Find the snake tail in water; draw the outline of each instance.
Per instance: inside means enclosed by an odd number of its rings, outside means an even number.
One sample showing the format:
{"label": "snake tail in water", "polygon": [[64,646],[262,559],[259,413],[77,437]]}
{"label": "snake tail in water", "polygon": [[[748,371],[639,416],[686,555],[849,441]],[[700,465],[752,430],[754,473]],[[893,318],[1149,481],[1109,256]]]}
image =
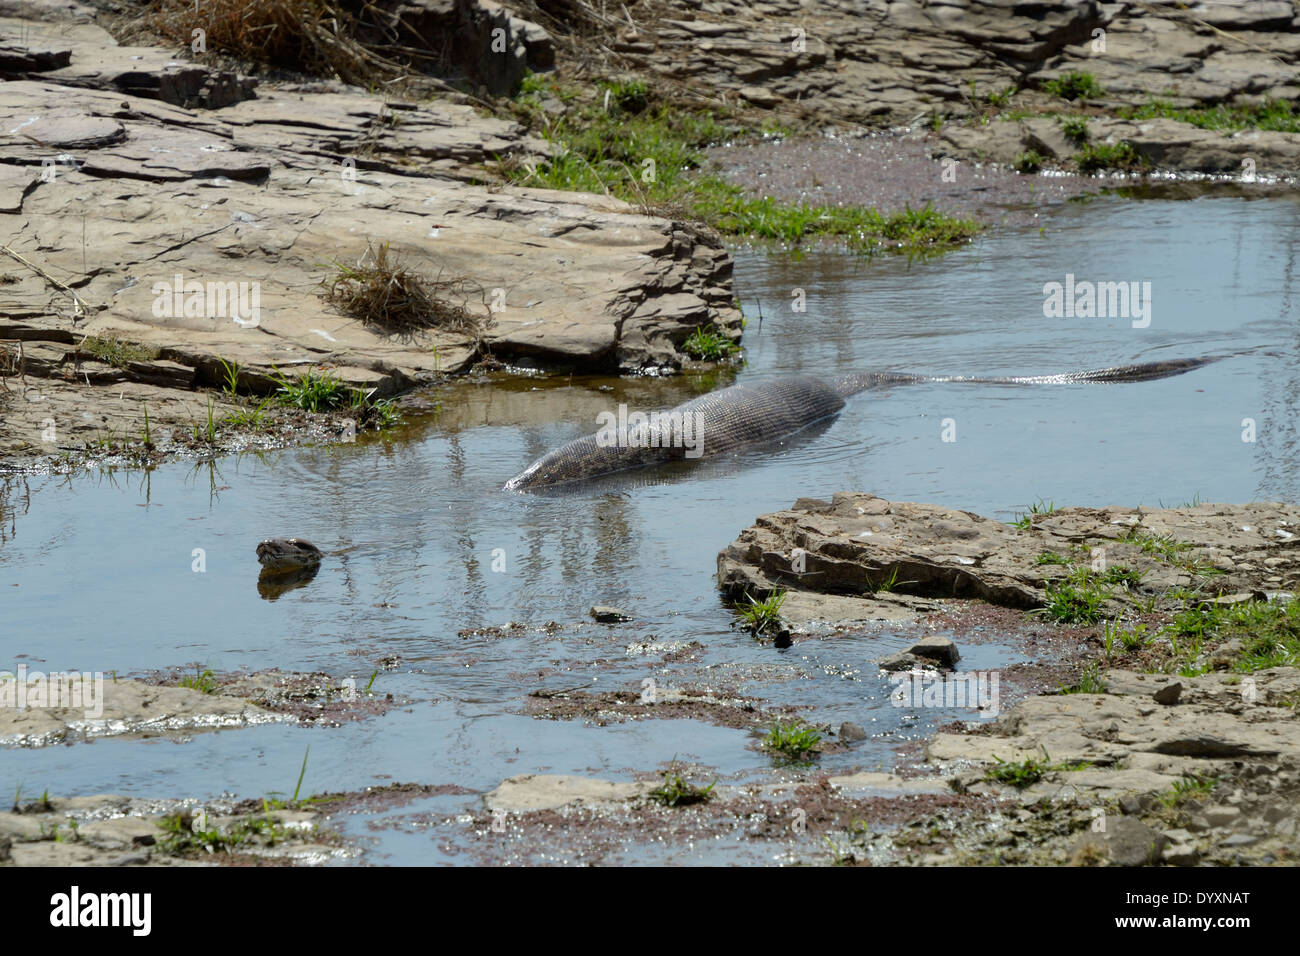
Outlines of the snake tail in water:
{"label": "snake tail in water", "polygon": [[566,443],[543,456],[505,484],[505,490],[518,491],[590,479],[606,474],[682,459],[724,454],[746,446],[777,440],[840,412],[849,396],[873,387],[918,383],[957,383],[1002,385],[1107,384],[1139,382],[1181,374],[1218,360],[1222,355],[1120,366],[1094,370],[1021,377],[935,376],[896,372],[863,372],[828,380],[804,376],[786,377],[735,385],[694,398],[666,412],[653,413],[627,430],[626,440],[612,441],[604,430]]}

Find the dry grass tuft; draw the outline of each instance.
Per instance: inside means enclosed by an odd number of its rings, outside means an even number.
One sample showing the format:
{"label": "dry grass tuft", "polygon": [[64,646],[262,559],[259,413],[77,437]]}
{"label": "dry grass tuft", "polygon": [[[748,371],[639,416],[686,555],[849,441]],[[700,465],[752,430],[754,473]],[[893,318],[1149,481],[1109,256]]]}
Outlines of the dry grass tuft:
{"label": "dry grass tuft", "polygon": [[333,263],[339,272],[327,281],[326,298],[347,314],[369,325],[394,333],[409,334],[432,329],[478,336],[490,323],[490,319],[474,313],[467,307],[472,296],[482,297],[483,288],[462,274],[445,279],[442,272],[431,280],[405,268],[390,251],[389,243],[377,247],[371,244],[356,266]]}
{"label": "dry grass tuft", "polygon": [[399,74],[404,66],[357,40],[360,25],[354,16],[330,0],[203,0],[196,13],[194,0],[157,0],[147,19],[162,36],[188,47],[195,29],[204,29],[208,51],[225,53],[248,61],[318,76],[336,77],[348,83],[366,86],[378,79]]}

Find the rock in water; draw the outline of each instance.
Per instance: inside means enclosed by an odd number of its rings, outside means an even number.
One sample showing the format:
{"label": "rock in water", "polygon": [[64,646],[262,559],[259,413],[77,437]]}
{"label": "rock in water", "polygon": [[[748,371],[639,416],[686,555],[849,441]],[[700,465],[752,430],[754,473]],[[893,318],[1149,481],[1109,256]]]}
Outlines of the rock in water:
{"label": "rock in water", "polygon": [[867,739],[868,735],[864,728],[861,725],[851,722],[844,721],[840,726],[838,733],[839,738],[845,742],[854,742]]}
{"label": "rock in water", "polygon": [[598,623],[614,623],[631,621],[633,619],[631,614],[617,607],[602,605],[595,605],[590,609],[590,614]]}
{"label": "rock in water", "polygon": [[287,571],[318,565],[324,555],[312,542],[295,538],[271,538],[259,543],[256,550],[259,561],[265,569],[276,571]]}
{"label": "rock in water", "polygon": [[928,637],[922,639],[908,649],[907,653],[932,661],[945,669],[953,669],[960,658],[959,652],[955,644],[950,640],[942,637]]}

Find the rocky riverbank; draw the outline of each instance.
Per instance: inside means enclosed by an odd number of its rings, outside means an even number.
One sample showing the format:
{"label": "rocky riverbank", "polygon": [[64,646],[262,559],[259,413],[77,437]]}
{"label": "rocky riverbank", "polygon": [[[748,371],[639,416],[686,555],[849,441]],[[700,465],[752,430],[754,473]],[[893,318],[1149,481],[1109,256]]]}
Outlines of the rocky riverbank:
{"label": "rocky riverbank", "polygon": [[1125,2],[1056,2],[1025,4],[993,0],[928,5],[917,0],[819,3],[811,8],[794,0],[740,4],[719,0],[665,4],[622,31],[613,48],[633,66],[719,102],[741,102],[773,112],[831,124],[855,123],[865,127],[929,127],[938,131],[932,144],[937,155],[1012,164],[1025,152],[1036,151],[1046,160],[1069,161],[1083,146],[1064,137],[1057,114],[1077,114],[1091,126],[1091,141],[1113,145],[1126,141],[1153,169],[1241,176],[1246,158],[1257,175],[1293,177],[1300,171],[1300,135],[1258,128],[1206,129],[1160,116],[1126,123],[1119,114],[1159,101],[1175,109],[1277,100],[1295,104],[1300,50],[1300,7],[1282,0],[1247,0],[1239,3]]}
{"label": "rocky riverbank", "polygon": [[[1234,178],[1237,191],[1300,174],[1300,133],[1295,132],[1300,15],[1294,3],[821,3],[635,2],[617,20],[579,3],[428,0],[379,7],[442,43],[410,85],[388,72],[313,76],[124,29],[140,6],[0,1],[0,222],[0,466],[77,466],[90,456],[150,464],[172,452],[212,456],[249,444],[345,441],[391,420],[388,401],[450,376],[590,372],[660,375],[682,367],[691,335],[739,342],[743,326],[723,236],[668,203],[619,199],[592,170],[596,157],[638,183],[647,158],[633,142],[614,159],[572,148],[582,110],[603,110],[608,127],[633,122],[640,98],[782,141],[718,147],[712,154],[747,200],[908,215],[925,204],[988,224],[1096,188],[1090,172]],[[710,766],[642,766],[615,780],[520,772],[487,792],[437,780],[372,799],[439,798],[392,825],[434,829],[442,845],[484,862],[621,862],[650,844],[688,848],[729,834],[746,862],[1233,864],[1295,862],[1297,844],[1300,509],[1286,504],[1037,509],[1011,526],[950,508],[845,494],[762,517],[718,557],[718,582],[767,651],[889,628],[904,645],[862,654],[836,680],[895,685],[924,728],[927,693],[974,692],[969,718],[895,745],[896,772],[822,772],[818,760],[850,759],[869,732],[850,721],[821,722],[789,687],[819,667],[796,654],[762,663],[708,660],[700,641],[667,642],[623,619],[517,628],[555,641],[543,664],[513,674],[520,717],[594,725],[687,721],[776,761],[784,779],[710,781]],[[331,815],[309,800],[207,803],[20,793],[0,820],[0,863],[119,863],[324,861],[353,850],[317,828]],[[93,718],[81,707],[0,708],[0,746],[30,747],[291,722],[325,726],[381,714],[391,704],[325,674],[214,675],[203,671],[110,683]],[[492,420],[552,421],[565,399],[495,388]],[[969,665],[982,641],[1029,650],[1029,658],[989,672]],[[563,163],[588,192],[537,188]],[[511,42],[501,52],[481,42],[499,25]],[[592,674],[617,676],[616,689],[589,689]],[[948,235],[963,243],[979,223]]]}
{"label": "rocky riverbank", "polygon": [[[545,71],[592,94],[593,79],[619,77],[618,101],[634,102],[646,86],[658,102],[727,117],[732,129],[835,129],[854,155],[846,182],[898,154],[912,172],[866,198],[885,211],[923,202],[996,220],[996,207],[1069,197],[1076,187],[1029,189],[1003,171],[949,177],[951,159],[1036,169],[1148,169],[1264,180],[1297,173],[1300,133],[1293,132],[1300,16],[1292,3],[1263,0],[1238,4],[1122,3],[817,3],[637,2],[617,22],[579,2],[561,9],[524,0],[513,10],[482,0],[435,0],[372,8],[327,80],[171,43],[184,7],[26,1],[0,8],[0,72],[6,93],[0,119],[11,136],[0,148],[0,225],[4,226],[0,454],[12,464],[124,451],[130,461],[305,440],[337,440],[388,416],[366,411],[394,394],[474,368],[657,372],[680,367],[685,339],[702,328],[739,339],[728,255],[718,235],[684,218],[601,195],[512,186],[568,148],[540,137],[573,121],[567,93],[540,98],[525,129],[511,100],[529,71]],[[390,82],[392,62],[364,45],[383,32],[442,37],[426,49],[385,96],[359,88],[350,63]],[[840,208],[846,183],[818,181],[818,169],[846,165],[835,157],[796,162],[783,155],[777,165],[811,169],[813,181],[774,185],[774,196]],[[433,310],[417,327],[384,325],[367,296],[394,282]],[[314,399],[286,411],[274,400],[304,376],[338,383],[322,417]],[[907,138],[851,147],[855,133],[902,126]],[[509,38],[508,49],[471,55],[497,27]],[[755,194],[763,177],[730,176]]]}
{"label": "rocky riverbank", "polygon": [[[0,443],[4,457],[55,455],[97,441],[120,445],[141,441],[145,407],[161,437],[173,430],[215,443],[215,429],[248,405],[239,396],[267,394],[305,374],[330,378],[372,402],[478,365],[634,371],[678,364],[681,344],[692,331],[708,324],[738,335],[740,314],[732,305],[729,257],[718,238],[692,224],[651,217],[607,196],[504,187],[496,164],[534,164],[550,156],[550,147],[518,125],[445,100],[402,101],[328,83],[253,83],[225,71],[174,60],[170,51],[120,46],[85,7],[50,5],[25,18],[0,18],[8,54],[0,121],[12,134],[0,148],[4,315],[0,320],[6,407]],[[377,279],[402,282],[401,269],[419,277],[435,316],[414,328],[392,328],[338,306],[336,281],[350,269],[372,269],[386,252],[388,268]],[[206,88],[234,84],[231,95],[198,103],[176,86]]]}

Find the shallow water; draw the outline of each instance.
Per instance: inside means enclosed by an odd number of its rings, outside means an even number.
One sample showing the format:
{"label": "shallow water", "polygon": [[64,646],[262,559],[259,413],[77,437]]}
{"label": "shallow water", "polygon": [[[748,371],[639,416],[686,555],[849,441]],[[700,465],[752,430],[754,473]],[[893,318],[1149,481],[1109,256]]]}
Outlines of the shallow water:
{"label": "shallow water", "polygon": [[[914,385],[860,394],[827,426],[734,459],[623,476],[552,495],[502,494],[500,484],[555,444],[595,429],[597,414],[625,402],[638,409],[665,407],[730,380],[732,373],[672,379],[602,379],[445,387],[436,394],[445,411],[415,423],[392,442],[372,440],[131,472],[9,481],[0,551],[5,667],[135,673],[194,663],[219,671],[274,667],[368,680],[381,656],[401,658],[374,686],[411,702],[381,717],[329,729],[271,726],[196,735],[183,743],[155,739],[0,752],[0,784],[65,795],[117,792],[154,796],[292,792],[305,747],[312,747],[303,791],[352,790],[399,780],[489,790],[505,777],[526,772],[583,773],[624,780],[677,758],[708,767],[725,781],[770,779],[779,773],[742,732],[685,721],[646,721],[601,727],[522,716],[525,694],[536,688],[637,689],[641,678],[729,689],[803,707],[809,720],[863,723],[872,738],[821,763],[830,771],[889,768],[898,745],[959,714],[894,709],[871,660],[904,645],[886,629],[776,651],[733,629],[711,581],[717,553],[758,515],[843,489],[942,504],[1008,520],[1040,497],[1062,504],[1146,504],[1300,498],[1296,423],[1300,410],[1300,316],[1293,291],[1300,251],[1300,203],[1287,198],[1137,201],[1108,197],[1060,209],[1038,229],[1004,231],[936,261],[864,260],[827,252],[797,259],[738,252],[735,283],[749,319],[742,379],[884,368],[951,374],[1040,373],[1211,353],[1244,353],[1175,379],[1122,386],[1008,387],[943,384]],[[1153,309],[1148,329],[1122,319],[1044,319],[1044,282],[1082,279],[1151,281]],[[254,545],[266,535],[304,536],[334,554],[311,583],[269,601],[258,592]],[[370,834],[370,862],[441,861],[427,832]],[[706,647],[698,664],[628,654],[630,643],[693,639]],[[964,668],[1002,667],[1022,658],[997,642],[964,651]],[[585,618],[594,602],[630,608],[639,620],[607,628]],[[515,621],[530,625],[518,636],[461,635],[457,632]],[[476,807],[477,797],[437,798],[437,806]],[[1245,418],[1255,419],[1258,441],[1241,441]],[[791,311],[792,293],[806,292],[807,312]],[[192,572],[193,550],[204,549],[207,570]],[[957,441],[940,440],[950,418]]]}

